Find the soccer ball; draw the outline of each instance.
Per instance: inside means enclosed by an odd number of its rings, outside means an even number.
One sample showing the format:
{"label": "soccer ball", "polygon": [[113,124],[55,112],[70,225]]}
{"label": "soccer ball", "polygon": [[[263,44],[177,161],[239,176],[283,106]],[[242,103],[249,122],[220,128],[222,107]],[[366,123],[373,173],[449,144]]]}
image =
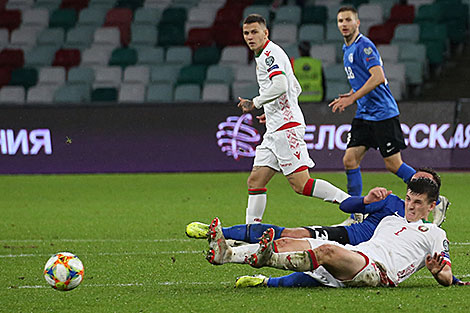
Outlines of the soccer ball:
{"label": "soccer ball", "polygon": [[54,288],[58,290],[65,291],[71,290],[77,287],[83,279],[84,271],[84,266],[78,257],[71,253],[67,252],[61,252],[52,256],[47,262],[44,269],[44,276],[46,281]]}

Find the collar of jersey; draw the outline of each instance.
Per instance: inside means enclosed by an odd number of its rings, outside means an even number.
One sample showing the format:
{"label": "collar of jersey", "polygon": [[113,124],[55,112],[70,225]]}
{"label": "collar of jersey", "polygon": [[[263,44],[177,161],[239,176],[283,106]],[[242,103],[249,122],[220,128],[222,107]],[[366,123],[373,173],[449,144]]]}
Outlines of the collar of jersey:
{"label": "collar of jersey", "polygon": [[424,219],[422,219],[422,222],[425,223],[431,223],[431,222]]}
{"label": "collar of jersey", "polygon": [[255,57],[259,57],[266,47],[270,41],[269,38],[264,45],[263,47],[258,54],[255,55]]}

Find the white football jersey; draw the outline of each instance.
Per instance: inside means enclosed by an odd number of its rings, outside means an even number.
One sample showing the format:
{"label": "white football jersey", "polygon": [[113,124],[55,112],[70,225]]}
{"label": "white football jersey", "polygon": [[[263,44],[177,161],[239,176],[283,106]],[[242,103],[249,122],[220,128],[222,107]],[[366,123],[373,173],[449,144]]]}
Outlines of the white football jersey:
{"label": "white football jersey", "polygon": [[410,223],[405,218],[398,216],[387,216],[380,222],[371,239],[356,246],[347,246],[351,250],[360,251],[368,255],[372,259],[382,264],[386,267],[389,278],[397,285],[425,266],[425,259],[428,254],[432,256],[436,253],[441,254],[450,267],[451,263],[449,253],[449,243],[446,237],[446,232],[436,225],[431,223],[421,221]]}
{"label": "white football jersey", "polygon": [[305,123],[303,114],[298,104],[298,97],[301,92],[301,87],[295,76],[289,59],[286,53],[276,44],[268,40],[260,54],[255,57],[256,63],[256,72],[260,95],[272,85],[271,78],[276,75],[282,74],[286,75],[288,83],[288,88],[287,93],[280,96],[279,98],[272,102],[264,104],[264,110],[266,117],[266,123],[267,133],[276,131],[284,125],[288,123],[297,123],[305,127]]}

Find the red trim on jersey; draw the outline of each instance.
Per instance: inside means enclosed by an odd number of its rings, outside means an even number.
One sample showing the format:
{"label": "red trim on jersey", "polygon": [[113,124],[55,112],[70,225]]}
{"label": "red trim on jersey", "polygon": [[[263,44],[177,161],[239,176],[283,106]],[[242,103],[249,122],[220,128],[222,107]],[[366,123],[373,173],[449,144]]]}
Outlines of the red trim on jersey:
{"label": "red trim on jersey", "polygon": [[255,54],[255,57],[259,57],[263,51],[270,41],[269,39],[268,39],[258,54]]}
{"label": "red trim on jersey", "polygon": [[354,251],[359,254],[365,258],[366,263],[358,272],[358,273],[362,271],[365,267],[367,267],[368,264],[369,266],[369,262],[370,262],[368,257],[363,253],[359,251]]}
{"label": "red trim on jersey", "polygon": [[276,130],[277,131],[279,131],[295,127],[300,126],[301,124],[297,122],[289,122],[285,124]]}
{"label": "red trim on jersey", "polygon": [[282,71],[275,71],[269,74],[269,78],[272,79],[272,77],[273,77],[280,74],[286,74]]}
{"label": "red trim on jersey", "polygon": [[300,167],[294,171],[294,173],[303,172],[301,171],[307,170],[310,168],[307,166],[302,166]]}
{"label": "red trim on jersey", "polygon": [[306,182],[306,183],[303,190],[303,195],[308,196],[312,196],[314,184],[315,180],[311,178]]}
{"label": "red trim on jersey", "polygon": [[[394,287],[396,286],[394,282],[389,278],[386,272],[387,271],[383,271],[379,268],[378,268],[376,264],[374,264],[377,269],[385,276],[386,276],[387,281],[389,285],[389,286]],[[370,261],[368,257],[368,256],[363,253],[359,251],[353,251],[364,257],[366,261],[366,265],[362,268],[360,269],[356,275],[362,271],[365,268],[369,265]]]}

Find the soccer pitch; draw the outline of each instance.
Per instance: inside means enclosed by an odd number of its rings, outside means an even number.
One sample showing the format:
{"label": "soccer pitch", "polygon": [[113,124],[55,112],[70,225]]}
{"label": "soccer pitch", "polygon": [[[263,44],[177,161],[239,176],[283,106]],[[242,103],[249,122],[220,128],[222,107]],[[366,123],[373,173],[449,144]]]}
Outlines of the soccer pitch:
{"label": "soccer pitch", "polygon": [[[203,250],[208,249],[207,241],[187,238],[184,233],[186,224],[193,221],[209,222],[217,215],[225,226],[244,223],[247,198],[246,180],[249,173],[195,173],[189,174],[37,175],[0,176],[0,300],[0,312],[244,312],[303,311],[340,312],[379,312],[400,311],[451,312],[468,311],[470,287],[441,287],[425,268],[396,288],[361,288],[341,289],[319,288],[261,288],[239,289],[232,288],[237,276],[261,273],[268,276],[279,276],[290,272],[266,268],[254,269],[246,265],[231,264],[215,267],[205,260]],[[291,190],[285,178],[279,174],[268,184],[268,203],[263,222],[291,227],[305,225],[328,225],[341,222],[347,217],[335,205],[297,195]],[[470,280],[470,202],[466,195],[470,181],[470,173],[443,172],[441,194],[447,196],[452,203],[443,226],[451,243],[450,250],[454,275],[463,280]],[[81,258],[85,267],[84,281],[77,289],[67,292],[56,291],[47,285],[42,272],[46,261],[52,254],[63,251],[72,252]],[[403,198],[406,185],[390,173],[364,172],[364,192],[375,186],[387,187]],[[328,180],[343,189],[347,189],[345,173],[321,173],[313,171],[311,176]]]}

